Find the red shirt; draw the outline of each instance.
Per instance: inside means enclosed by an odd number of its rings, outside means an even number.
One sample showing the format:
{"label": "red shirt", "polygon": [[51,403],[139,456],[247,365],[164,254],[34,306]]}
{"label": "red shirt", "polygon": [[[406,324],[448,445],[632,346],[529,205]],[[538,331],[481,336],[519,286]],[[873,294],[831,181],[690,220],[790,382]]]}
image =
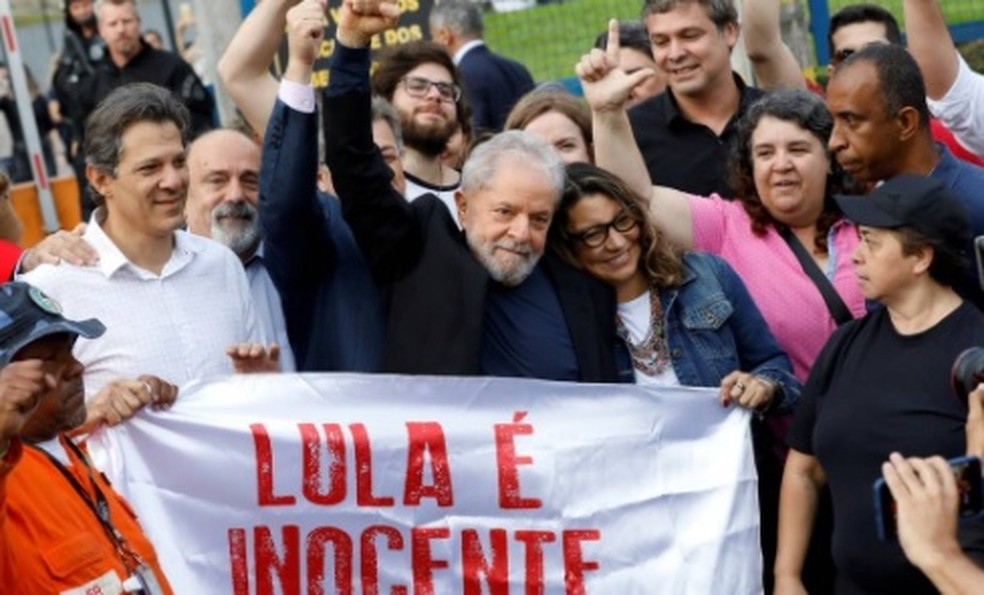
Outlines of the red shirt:
{"label": "red shirt", "polygon": [[13,274],[21,256],[22,250],[19,246],[4,240],[0,240],[0,283],[12,280]]}
{"label": "red shirt", "polygon": [[984,166],[984,159],[969,151],[961,145],[951,131],[947,128],[937,119],[931,117],[930,124],[933,138],[937,141],[945,144],[956,157],[964,161],[972,163],[979,166]]}

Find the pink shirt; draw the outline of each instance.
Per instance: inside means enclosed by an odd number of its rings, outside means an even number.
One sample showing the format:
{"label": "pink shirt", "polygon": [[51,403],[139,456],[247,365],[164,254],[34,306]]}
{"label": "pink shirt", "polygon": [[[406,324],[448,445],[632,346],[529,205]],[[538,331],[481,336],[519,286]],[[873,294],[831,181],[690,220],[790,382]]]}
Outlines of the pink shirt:
{"label": "pink shirt", "polygon": [[[709,198],[690,196],[694,248],[718,255],[729,263],[742,279],[780,345],[791,359],[795,375],[804,382],[813,363],[836,325],[819,291],[804,271],[796,257],[785,241],[771,225],[763,237],[753,234],[750,218],[739,201],[726,201],[715,195]],[[846,305],[857,318],[866,313],[865,301],[855,276],[851,256],[859,241],[856,226],[842,220],[833,226],[828,237],[830,260],[826,273]]]}

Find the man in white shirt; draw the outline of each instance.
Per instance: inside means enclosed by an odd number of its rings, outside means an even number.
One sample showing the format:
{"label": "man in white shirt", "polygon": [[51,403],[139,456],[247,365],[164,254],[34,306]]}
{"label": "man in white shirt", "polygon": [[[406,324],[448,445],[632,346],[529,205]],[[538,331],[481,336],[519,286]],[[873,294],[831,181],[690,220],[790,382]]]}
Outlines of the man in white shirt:
{"label": "man in white shirt", "polygon": [[984,158],[984,76],[972,70],[957,50],[950,35],[939,0],[904,0],[903,6],[909,50],[918,64],[925,79],[929,109],[954,135],[961,145],[979,157]]}
{"label": "man in white shirt", "polygon": [[[259,345],[264,340],[241,263],[232,252],[217,243],[182,231],[188,182],[185,149],[189,127],[188,111],[169,91],[151,84],[140,83],[117,88],[88,118],[85,137],[86,175],[99,204],[83,237],[99,254],[96,267],[43,265],[23,277],[61,302],[68,317],[98,317],[108,329],[99,342],[79,340],[74,347],[75,356],[86,365],[87,430],[98,429],[102,423],[124,421],[157,397],[153,384],[129,380],[145,373],[175,385],[218,374],[277,369],[278,348]],[[92,450],[102,468],[112,476],[119,464],[109,432],[98,432],[102,440],[89,440],[90,445],[102,444],[104,453]],[[109,418],[104,411],[115,411],[117,415]]]}
{"label": "man in white shirt", "polygon": [[288,340],[281,299],[266,267],[258,211],[260,176],[260,148],[255,141],[241,132],[230,129],[218,129],[206,133],[195,140],[188,149],[188,168],[190,176],[186,212],[188,231],[199,236],[209,237],[230,248],[244,264],[259,321],[265,336],[276,341],[280,348],[280,362],[282,370],[288,372],[296,370],[294,357]]}

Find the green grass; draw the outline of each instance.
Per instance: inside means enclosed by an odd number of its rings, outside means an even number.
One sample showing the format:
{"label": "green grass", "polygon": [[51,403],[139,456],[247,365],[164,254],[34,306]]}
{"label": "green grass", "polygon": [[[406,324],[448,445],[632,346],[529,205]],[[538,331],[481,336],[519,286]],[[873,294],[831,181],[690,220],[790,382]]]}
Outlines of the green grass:
{"label": "green grass", "polygon": [[[944,16],[949,24],[958,24],[980,20],[984,20],[984,3],[979,0],[941,0]],[[902,0],[867,0],[888,9],[902,24],[903,20]],[[831,14],[847,5],[855,4],[858,0],[830,0],[829,5]]]}
{"label": "green grass", "polygon": [[[530,9],[507,13],[488,13],[485,20],[486,40],[495,51],[520,61],[528,67],[537,82],[574,76],[574,66],[579,58],[591,48],[596,36],[605,29],[609,18],[637,19],[643,0],[571,0],[563,2],[541,5]],[[943,10],[948,23],[955,24],[984,20],[984,0],[942,0]],[[868,0],[885,7],[902,22],[902,0]],[[859,0],[830,0],[829,7],[831,14],[843,7]]]}
{"label": "green grass", "polygon": [[574,67],[581,56],[590,50],[597,35],[606,29],[609,18],[630,19],[638,18],[642,0],[572,0],[567,2],[543,5],[521,11],[506,13],[487,13],[485,21],[485,40],[495,51],[524,63],[538,82],[574,76]]}
{"label": "green grass", "polygon": [[958,47],[971,68],[977,72],[984,72],[984,40],[980,40],[964,44]]}

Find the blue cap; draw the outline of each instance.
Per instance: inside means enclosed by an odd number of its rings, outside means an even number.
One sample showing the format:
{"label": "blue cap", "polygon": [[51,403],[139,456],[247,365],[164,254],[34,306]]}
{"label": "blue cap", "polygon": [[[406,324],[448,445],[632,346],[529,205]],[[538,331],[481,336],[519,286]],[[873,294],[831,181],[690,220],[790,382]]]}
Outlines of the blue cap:
{"label": "blue cap", "polygon": [[73,321],[63,317],[61,306],[37,288],[23,282],[11,282],[0,285],[0,366],[6,366],[20,350],[37,340],[49,335],[64,333],[87,338],[97,338],[105,332],[105,327],[99,320]]}

